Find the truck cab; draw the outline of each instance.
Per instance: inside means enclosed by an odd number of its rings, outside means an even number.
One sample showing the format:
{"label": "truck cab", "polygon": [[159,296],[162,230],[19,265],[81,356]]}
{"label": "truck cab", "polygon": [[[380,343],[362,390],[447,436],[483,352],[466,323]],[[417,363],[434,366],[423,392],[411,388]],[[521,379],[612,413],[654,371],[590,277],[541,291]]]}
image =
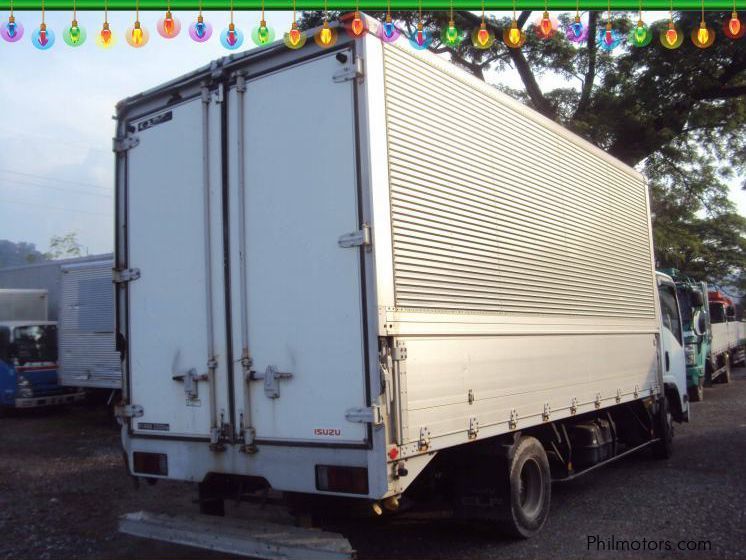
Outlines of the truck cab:
{"label": "truck cab", "polygon": [[673,418],[680,422],[689,420],[689,398],[687,390],[687,372],[684,345],[685,345],[685,335],[675,282],[671,276],[659,272],[656,274],[660,309],[660,363],[665,392]]}
{"label": "truck cab", "polygon": [[82,399],[85,394],[77,390],[59,386],[57,378],[57,326],[55,322],[47,321],[2,321],[0,325],[0,410],[12,408],[28,408],[71,403]]}
{"label": "truck cab", "polygon": [[708,288],[706,282],[698,282],[680,272],[676,269],[668,269],[661,271],[670,276],[675,283],[683,330],[687,378],[687,389],[690,400],[695,402],[703,400],[706,371],[706,365],[709,358],[712,338],[709,309],[707,303]]}

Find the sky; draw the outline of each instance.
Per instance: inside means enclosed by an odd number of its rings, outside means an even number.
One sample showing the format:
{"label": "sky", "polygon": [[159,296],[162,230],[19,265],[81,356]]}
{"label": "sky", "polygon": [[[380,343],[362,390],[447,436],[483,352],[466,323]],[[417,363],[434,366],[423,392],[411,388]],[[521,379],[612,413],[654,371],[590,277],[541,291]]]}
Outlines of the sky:
{"label": "sky", "polygon": [[[113,183],[114,161],[111,145],[115,124],[113,118],[115,104],[122,99],[191,71],[229,53],[220,44],[218,35],[230,18],[225,12],[205,12],[206,19],[214,25],[213,37],[206,43],[196,43],[189,38],[187,28],[196,14],[175,12],[182,22],[182,32],[175,39],[165,40],[157,34],[156,23],[161,13],[141,12],[140,21],[150,32],[150,43],[140,49],[133,49],[124,41],[123,32],[135,20],[132,13],[111,12],[109,21],[119,43],[109,50],[98,49],[93,40],[103,21],[103,14],[96,12],[79,12],[77,21],[88,30],[88,42],[79,48],[70,48],[61,40],[62,29],[70,23],[71,13],[50,11],[46,16],[47,26],[57,34],[56,43],[49,51],[38,51],[27,38],[42,20],[39,12],[16,12],[16,19],[24,25],[26,34],[20,42],[12,44],[0,41],[0,65],[4,79],[0,81],[0,239],[32,242],[42,251],[47,250],[51,236],[76,232],[85,254],[111,252],[113,245]],[[236,13],[236,24],[246,33],[245,48],[250,48],[249,31],[260,18],[259,12]],[[279,34],[290,26],[291,12],[267,12],[266,20]],[[516,87],[522,87],[515,71],[489,74],[488,81]],[[742,214],[746,216],[746,193],[734,187],[732,197]],[[645,15],[645,20],[659,19],[662,15],[652,13]],[[542,85],[553,86],[550,76]]]}

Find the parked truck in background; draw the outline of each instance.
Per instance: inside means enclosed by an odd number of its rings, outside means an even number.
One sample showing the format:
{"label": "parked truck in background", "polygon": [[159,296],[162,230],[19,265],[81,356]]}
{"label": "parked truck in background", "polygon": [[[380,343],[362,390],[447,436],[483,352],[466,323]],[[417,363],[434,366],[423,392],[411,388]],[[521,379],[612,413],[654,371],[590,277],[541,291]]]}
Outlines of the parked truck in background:
{"label": "parked truck in background", "polygon": [[36,407],[71,403],[82,399],[85,395],[80,391],[60,386],[57,377],[57,326],[55,322],[47,320],[47,294],[45,290],[22,290],[0,289],[0,413],[7,409]]}
{"label": "parked truck in background", "polygon": [[[356,506],[372,515],[394,515],[404,502],[419,504],[439,496],[458,517],[491,520],[499,530],[525,539],[540,530],[548,516],[552,480],[570,480],[602,464],[648,447],[660,458],[671,455],[672,423],[689,417],[682,323],[674,281],[654,269],[647,184],[640,174],[560,126],[429,52],[415,52],[405,42],[383,43],[371,34],[354,41],[341,32],[336,47],[324,50],[310,43],[300,52],[276,45],[230,57],[118,104],[116,151],[116,240],[117,328],[124,373],[123,401],[118,410],[128,468],[134,477],[198,482],[201,511],[223,514],[225,498],[279,490],[295,514]],[[173,522],[160,538],[195,538],[195,524]],[[127,518],[129,533],[157,536],[146,515]]]}
{"label": "parked truck in background", "polygon": [[675,283],[681,312],[684,335],[688,393],[691,401],[701,401],[704,397],[704,385],[709,382],[709,369],[710,351],[712,339],[708,302],[707,298],[708,290],[706,282],[698,282],[683,274],[678,269],[667,269],[662,272],[671,276]]}
{"label": "parked truck in background", "polygon": [[746,335],[744,331],[744,322],[736,319],[736,309],[732,300],[719,289],[708,291],[709,308],[712,333],[711,353],[709,363],[710,377],[713,382],[729,383],[731,378],[731,365],[743,362],[746,357]]}
{"label": "parked truck in background", "polygon": [[65,386],[85,388],[90,391],[99,390],[110,393],[121,390],[121,367],[115,341],[114,326],[114,289],[112,272],[114,260],[108,258],[95,261],[89,261],[63,265],[62,269],[59,332],[60,383]]}

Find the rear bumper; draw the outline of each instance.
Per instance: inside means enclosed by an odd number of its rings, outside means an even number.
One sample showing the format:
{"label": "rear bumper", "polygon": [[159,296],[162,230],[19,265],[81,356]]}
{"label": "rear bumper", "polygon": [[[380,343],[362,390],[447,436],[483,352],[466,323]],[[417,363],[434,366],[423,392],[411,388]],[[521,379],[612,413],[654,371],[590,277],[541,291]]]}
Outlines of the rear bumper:
{"label": "rear bumper", "polygon": [[81,391],[74,393],[69,393],[36,397],[22,398],[15,399],[15,408],[32,408],[36,407],[69,404],[83,400],[85,397],[85,392]]}

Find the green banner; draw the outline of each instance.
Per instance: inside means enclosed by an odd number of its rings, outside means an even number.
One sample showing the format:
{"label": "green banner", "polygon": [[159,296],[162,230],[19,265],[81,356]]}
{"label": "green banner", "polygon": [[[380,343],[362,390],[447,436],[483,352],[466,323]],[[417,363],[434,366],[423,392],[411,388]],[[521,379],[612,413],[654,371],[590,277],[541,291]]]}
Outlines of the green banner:
{"label": "green banner", "polygon": [[[360,10],[386,10],[386,0],[362,0],[358,2],[347,0],[328,0],[327,6],[329,10],[354,10],[358,5]],[[452,4],[454,9],[481,10],[483,4],[476,0],[422,0],[423,10],[448,10]],[[610,8],[614,11],[637,11],[640,6],[639,0],[612,0]],[[574,11],[576,7],[576,0],[549,0],[548,5],[550,11]],[[671,5],[669,0],[644,0],[642,6],[645,11],[668,11]],[[485,10],[513,10],[513,0],[485,0],[484,4]],[[200,4],[199,0],[171,0],[171,10],[197,10]],[[516,10],[544,10],[544,2],[541,0],[516,0]],[[235,10],[260,10],[262,5],[261,0],[234,0],[233,5]],[[607,10],[608,0],[580,0],[580,10]],[[733,10],[733,0],[705,0],[706,10]],[[203,10],[228,10],[231,4],[229,0],[202,0]],[[268,10],[292,10],[292,0],[265,0],[264,7]],[[15,10],[41,10],[41,0],[13,0]],[[390,0],[391,10],[417,10],[418,0]],[[700,0],[674,0],[673,5],[674,10],[701,10]],[[104,10],[104,0],[77,0],[77,9],[82,10]],[[109,10],[135,10],[135,0],[109,0],[108,4]],[[46,10],[70,10],[73,4],[72,0],[45,0]],[[298,0],[295,7],[299,10],[324,9],[324,0]],[[164,10],[168,0],[140,0],[140,10]],[[0,0],[0,8],[4,5],[10,6],[10,0]],[[741,0],[739,7],[744,8]]]}

